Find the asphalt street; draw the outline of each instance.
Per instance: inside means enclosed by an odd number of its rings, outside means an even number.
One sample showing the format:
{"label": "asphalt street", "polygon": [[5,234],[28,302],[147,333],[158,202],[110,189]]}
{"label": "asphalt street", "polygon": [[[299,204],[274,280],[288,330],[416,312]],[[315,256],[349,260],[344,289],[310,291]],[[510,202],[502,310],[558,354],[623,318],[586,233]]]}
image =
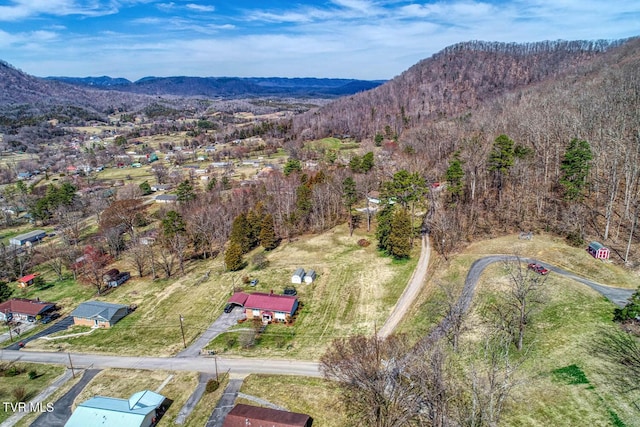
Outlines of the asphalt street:
{"label": "asphalt street", "polygon": [[72,413],[72,405],[75,399],[89,382],[94,378],[96,374],[101,371],[98,369],[90,369],[83,372],[80,381],[73,386],[70,390],[54,403],[53,410],[54,411],[42,413],[31,425],[31,427],[63,427],[71,415]]}

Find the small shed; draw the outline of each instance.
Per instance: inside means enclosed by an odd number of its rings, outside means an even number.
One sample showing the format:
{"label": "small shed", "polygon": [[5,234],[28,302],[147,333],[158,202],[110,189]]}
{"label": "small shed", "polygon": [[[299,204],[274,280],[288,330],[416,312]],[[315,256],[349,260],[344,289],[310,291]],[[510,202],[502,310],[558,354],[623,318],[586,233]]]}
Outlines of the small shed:
{"label": "small shed", "polygon": [[595,258],[604,260],[609,259],[610,255],[610,250],[600,243],[595,241],[591,242],[587,248],[587,252]]}
{"label": "small shed", "polygon": [[305,270],[302,268],[297,268],[291,278],[291,283],[298,284],[302,284],[305,277]]}
{"label": "small shed", "polygon": [[18,287],[23,288],[33,285],[35,279],[38,275],[38,273],[33,273],[35,274],[30,274],[22,277],[18,279]]}
{"label": "small shed", "polygon": [[317,276],[316,272],[313,270],[308,270],[304,277],[304,282],[308,284],[313,283]]}

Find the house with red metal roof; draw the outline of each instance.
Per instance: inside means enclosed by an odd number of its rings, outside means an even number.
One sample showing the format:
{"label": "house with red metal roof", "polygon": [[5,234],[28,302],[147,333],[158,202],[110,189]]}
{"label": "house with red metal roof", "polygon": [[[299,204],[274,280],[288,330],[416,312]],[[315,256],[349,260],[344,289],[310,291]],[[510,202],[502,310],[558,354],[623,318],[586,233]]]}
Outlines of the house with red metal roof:
{"label": "house with red metal roof", "polygon": [[52,303],[35,300],[20,298],[13,298],[0,304],[0,321],[14,320],[15,321],[27,321],[32,322],[36,321],[37,316],[42,316],[50,312],[55,310],[56,306]]}
{"label": "house with red metal roof", "polygon": [[310,415],[262,407],[253,406],[244,404],[237,404],[228,414],[224,420],[223,427],[241,427],[252,426],[285,427],[312,427],[313,420]]}
{"label": "house with red metal roof", "polygon": [[254,293],[248,294],[241,292],[236,292],[227,302],[244,307],[247,319],[259,319],[265,322],[277,321],[284,322],[289,322],[296,311],[299,303],[297,297],[293,296],[275,294],[272,292],[268,294],[264,293]]}

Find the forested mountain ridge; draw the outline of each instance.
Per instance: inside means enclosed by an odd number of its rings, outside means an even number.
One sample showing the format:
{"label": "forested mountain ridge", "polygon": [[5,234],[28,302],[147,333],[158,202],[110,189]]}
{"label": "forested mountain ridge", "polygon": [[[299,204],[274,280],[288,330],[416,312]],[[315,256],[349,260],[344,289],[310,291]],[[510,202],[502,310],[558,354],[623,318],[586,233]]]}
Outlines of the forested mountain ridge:
{"label": "forested mountain ridge", "polygon": [[333,97],[360,92],[379,86],[384,81],[368,81],[352,79],[312,78],[289,78],[269,77],[265,78],[253,77],[246,78],[234,77],[194,77],[186,76],[164,77],[146,77],[133,82],[126,79],[116,79],[104,77],[95,77],[78,78],[70,77],[47,77],[46,80],[59,81],[71,84],[99,89],[154,95],[198,96],[211,97],[264,97],[268,96],[283,97]]}
{"label": "forested mountain ridge", "polygon": [[419,126],[429,120],[455,115],[472,109],[504,93],[562,75],[602,55],[610,49],[623,44],[624,40],[614,41],[563,41],[528,43],[523,44],[474,41],[461,43],[448,47],[432,56],[419,62],[398,76],[373,90],[340,99],[315,112],[298,117],[295,122],[295,128],[298,133],[305,132],[305,136],[321,137],[333,134],[348,134],[360,138],[370,137],[389,126],[393,133],[399,134],[404,130]]}
{"label": "forested mountain ridge", "polygon": [[[512,231],[543,230],[567,237],[573,244],[582,245],[589,240],[598,240],[612,249],[612,258],[632,264],[640,260],[635,233],[640,205],[640,150],[638,146],[640,121],[640,38],[615,42],[570,42],[524,45],[473,43],[454,46],[418,64],[391,81],[371,91],[340,99],[322,108],[294,118],[294,130],[300,140],[335,134],[350,134],[368,144],[382,145],[385,177],[401,169],[421,175],[429,182],[447,182],[446,190],[431,196],[432,212],[425,224],[432,233],[436,249],[447,253],[461,243]],[[582,158],[577,174],[573,174],[571,162]],[[576,153],[575,146],[588,146],[587,153]]]}

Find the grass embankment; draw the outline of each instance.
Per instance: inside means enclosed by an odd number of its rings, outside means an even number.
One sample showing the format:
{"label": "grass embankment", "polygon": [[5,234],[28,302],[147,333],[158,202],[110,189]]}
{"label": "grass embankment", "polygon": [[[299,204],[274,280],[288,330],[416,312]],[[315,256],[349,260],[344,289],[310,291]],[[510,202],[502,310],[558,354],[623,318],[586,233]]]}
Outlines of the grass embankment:
{"label": "grass embankment", "polygon": [[[18,362],[16,363],[0,362],[0,402],[7,403],[27,402],[32,399],[47,387],[57,378],[64,373],[66,367]],[[11,409],[3,404],[0,407],[0,423],[12,415]]]}
{"label": "grass embankment", "polygon": [[[623,393],[615,389],[601,369],[601,362],[589,350],[590,339],[603,328],[613,328],[612,313],[615,306],[598,293],[583,285],[552,273],[548,276],[544,286],[543,301],[534,313],[525,335],[526,359],[519,372],[520,385],[508,405],[501,424],[512,426],[639,425],[640,413],[634,405],[640,398],[638,393]],[[460,254],[452,257],[448,263],[436,258],[426,287],[399,329],[416,339],[441,319],[444,296],[440,284],[452,286],[459,291],[462,287],[468,270],[474,260],[490,254],[512,254],[539,259],[562,267],[579,275],[608,285],[630,288],[637,287],[637,274],[610,263],[595,260],[581,248],[573,248],[565,244],[562,239],[541,235],[530,242],[518,240],[517,236],[508,236],[472,244]],[[486,325],[482,314],[487,302],[507,287],[509,281],[503,265],[498,263],[487,268],[480,280],[468,321],[469,329],[463,338],[469,346],[475,345]]]}

